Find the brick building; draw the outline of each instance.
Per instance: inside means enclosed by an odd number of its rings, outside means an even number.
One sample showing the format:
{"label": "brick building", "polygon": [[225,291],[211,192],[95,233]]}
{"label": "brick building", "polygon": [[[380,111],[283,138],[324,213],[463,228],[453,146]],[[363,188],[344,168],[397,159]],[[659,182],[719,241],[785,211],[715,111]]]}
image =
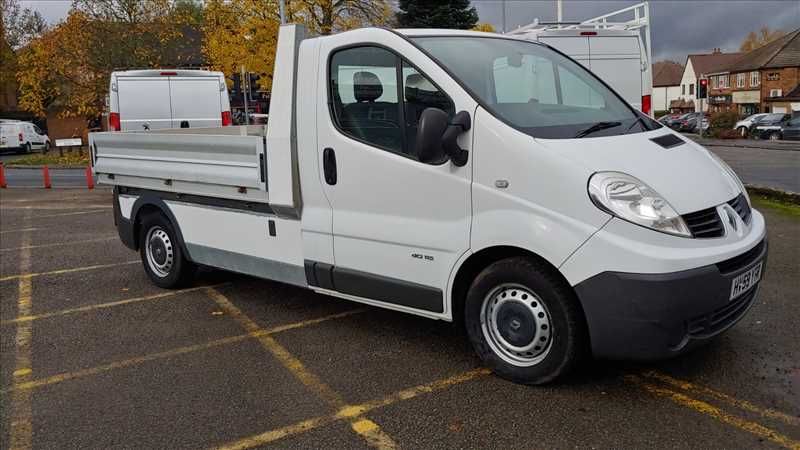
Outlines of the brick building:
{"label": "brick building", "polygon": [[[711,54],[696,54],[688,55],[685,66],[680,85],[680,98],[673,100],[670,104],[670,110],[677,112],[683,112],[700,111],[701,106],[696,97],[696,92],[697,80],[707,77],[708,74],[717,72],[741,56],[741,53],[724,53],[717,47]],[[702,107],[703,111],[708,110],[708,103],[704,101]]]}
{"label": "brick building", "polygon": [[786,112],[800,110],[800,104],[795,97],[790,96],[800,83],[800,28],[766,45],[745,54],[716,71],[708,74],[710,80],[709,93],[710,111],[735,111],[744,116],[760,112]]}

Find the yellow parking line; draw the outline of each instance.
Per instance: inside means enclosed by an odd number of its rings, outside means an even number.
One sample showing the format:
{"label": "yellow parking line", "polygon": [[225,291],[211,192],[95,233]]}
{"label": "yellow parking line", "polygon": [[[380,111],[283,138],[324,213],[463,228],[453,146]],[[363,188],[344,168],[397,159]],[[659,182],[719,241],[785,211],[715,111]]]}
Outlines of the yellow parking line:
{"label": "yellow parking line", "polygon": [[[22,390],[15,390],[11,400],[10,449],[27,449],[31,448],[32,432],[32,418],[31,395],[30,391]],[[22,322],[17,325],[15,341],[15,368],[13,374],[13,387],[17,387],[32,380],[31,348],[32,323]],[[18,286],[17,316],[23,316],[30,315],[32,300],[32,284],[30,278],[20,278]],[[30,269],[31,263],[31,249],[21,249],[19,260],[19,271],[26,274]],[[22,238],[23,247],[30,243],[30,234],[26,232]],[[30,213],[25,213],[24,221],[29,222]]]}
{"label": "yellow parking line", "polygon": [[698,400],[676,391],[648,383],[636,376],[628,375],[625,379],[651,393],[668,399],[679,405],[686,407],[743,431],[750,433],[791,450],[800,450],[800,441],[796,441],[776,431],[757,423],[740,418],[706,402]]}
{"label": "yellow parking line", "polygon": [[[275,356],[300,382],[313,391],[330,405],[337,409],[346,408],[346,403],[341,396],[306,368],[304,364],[273,338],[265,335],[257,338],[264,348]],[[362,415],[350,418],[351,428],[371,446],[380,449],[393,449],[397,446],[392,439],[381,430],[380,426]],[[258,329],[258,325],[243,313],[220,292],[212,288],[208,288],[206,292],[215,302],[247,331]]]}
{"label": "yellow parking line", "polygon": [[[333,415],[317,417],[248,437],[217,447],[221,450],[241,450],[265,445],[283,438],[304,433],[339,420],[346,420],[360,416],[375,409],[387,406],[425,394],[438,391],[482,377],[491,373],[489,369],[479,368],[473,370],[425,384],[405,389],[391,394],[385,397],[366,402],[361,404],[345,406]],[[368,422],[356,421],[351,423],[351,427],[358,428],[363,432],[369,432],[372,425]]]}
{"label": "yellow parking line", "polygon": [[97,265],[87,266],[74,268],[62,269],[52,271],[36,273],[25,273],[7,276],[0,278],[0,282],[5,281],[15,280],[23,278],[31,278],[48,275],[54,275],[101,269],[141,263],[139,259],[131,261],[117,263]]}
{"label": "yellow parking line", "polygon": [[19,232],[26,232],[42,230],[47,229],[45,228],[28,227],[28,228],[5,230],[0,231],[0,234],[12,233]]}
{"label": "yellow parking line", "polygon": [[47,218],[56,217],[67,216],[80,215],[100,213],[106,213],[113,208],[108,207],[103,209],[97,208],[90,211],[81,211],[65,213],[61,213],[40,215],[32,216],[33,219]]}
{"label": "yellow parking line", "polygon": [[[47,248],[54,247],[76,245],[84,244],[89,243],[104,242],[118,239],[117,235],[104,238],[76,241],[53,243],[49,244],[31,245],[27,245],[23,248],[29,249]],[[14,247],[10,248],[0,248],[0,252],[15,251],[23,249],[22,247]]]}
{"label": "yellow parking line", "polygon": [[[129,298],[117,301],[98,304],[89,305],[34,315],[21,316],[10,320],[0,321],[0,325],[7,325],[22,322],[26,322],[48,318],[84,312],[135,303],[153,300],[157,300],[174,297],[184,293],[187,293],[204,289],[209,286],[199,286],[185,289],[163,292],[156,294],[145,296]],[[213,286],[222,286],[228,283],[222,283]]]}
{"label": "yellow parking line", "polygon": [[654,371],[650,371],[641,375],[652,378],[681,389],[706,395],[726,402],[735,407],[761,415],[765,417],[778,420],[793,426],[800,426],[800,418],[793,416],[768,408],[761,407],[745,400],[738,399],[732,396],[712,389],[675,378],[665,374]]}
{"label": "yellow parking line", "polygon": [[59,374],[36,380],[32,380],[6,388],[3,392],[26,390],[30,390],[75,379],[91,376],[117,369],[125,368],[156,360],[163,359],[240,342],[245,340],[287,331],[345,317],[363,312],[364,308],[344,312],[284,325],[277,326],[269,329],[259,329],[243,334],[222,338],[204,343],[180,347],[161,352],[141,356],[67,373]]}

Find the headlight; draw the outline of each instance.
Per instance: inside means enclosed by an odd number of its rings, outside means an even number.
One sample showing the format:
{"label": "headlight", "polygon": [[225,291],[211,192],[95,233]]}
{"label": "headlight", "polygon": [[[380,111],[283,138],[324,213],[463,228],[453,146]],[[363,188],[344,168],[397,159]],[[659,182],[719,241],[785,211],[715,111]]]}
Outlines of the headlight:
{"label": "headlight", "polygon": [[597,172],[589,180],[589,196],[598,207],[615,216],[638,225],[669,234],[687,237],[692,236],[686,224],[669,203],[654,190],[641,181],[627,174],[616,172]]}
{"label": "headlight", "polygon": [[730,166],[719,157],[711,151],[706,149],[709,154],[715,161],[721,165],[725,172],[729,174],[733,179],[739,188],[741,192],[745,197],[749,205],[752,207],[750,200],[749,195],[745,187],[738,176]]}

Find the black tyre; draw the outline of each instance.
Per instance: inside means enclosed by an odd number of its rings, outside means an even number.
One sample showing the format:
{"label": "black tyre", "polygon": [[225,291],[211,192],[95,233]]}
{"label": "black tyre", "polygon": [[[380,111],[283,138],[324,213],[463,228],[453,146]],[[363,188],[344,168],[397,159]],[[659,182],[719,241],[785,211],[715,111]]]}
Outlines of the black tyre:
{"label": "black tyre", "polygon": [[585,356],[588,341],[583,314],[573,291],[550,267],[529,258],[515,257],[496,262],[482,271],[473,282],[467,294],[464,310],[465,325],[469,338],[480,358],[500,377],[522,384],[545,384],[570,371]]}
{"label": "black tyre", "polygon": [[153,283],[162,288],[177,288],[187,285],[193,277],[196,267],[193,263],[186,259],[183,249],[178,243],[174,229],[169,220],[160,213],[149,213],[142,218],[139,237],[140,254],[145,271]]}
{"label": "black tyre", "polygon": [[43,153],[47,154],[50,150],[51,145],[49,141],[47,142],[46,142],[44,147],[43,149]]}

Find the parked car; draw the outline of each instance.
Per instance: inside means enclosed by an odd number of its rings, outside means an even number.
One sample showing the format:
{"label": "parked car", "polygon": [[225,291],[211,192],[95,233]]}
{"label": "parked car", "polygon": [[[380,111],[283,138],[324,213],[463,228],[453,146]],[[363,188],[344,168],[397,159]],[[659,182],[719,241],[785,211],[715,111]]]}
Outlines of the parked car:
{"label": "parked car", "polygon": [[658,118],[657,121],[663,125],[668,126],[668,123],[673,120],[679,117],[682,114],[665,114]]}
{"label": "parked car", "polygon": [[302,26],[280,27],[268,125],[250,130],[159,130],[149,133],[93,133],[90,137],[94,170],[100,183],[112,185],[115,220],[122,243],[140,252],[143,270],[155,285],[169,289],[190,281],[195,265],[212,266],[288,283],[324,294],[435,319],[461,322],[479,357],[500,376],[529,385],[549,382],[578,366],[582,355],[619,359],[649,359],[676,356],[733,327],[755,303],[767,253],[766,226],[736,174],[714,154],[644,115],[582,65],[542,43],[505,36],[459,30],[395,30],[365,28],[305,39]]}
{"label": "parked car", "polygon": [[109,129],[115,131],[137,131],[170,128],[198,128],[227,126],[232,124],[228,91],[224,76],[221,72],[213,72],[201,70],[144,70],[112,72],[110,79],[109,96]]}
{"label": "parked car", "polygon": [[683,113],[685,114],[680,114],[666,121],[665,125],[672,129],[677,130],[679,129],[683,120],[689,117],[695,113]]}
{"label": "parked car", "polygon": [[680,122],[678,126],[678,131],[685,132],[693,132],[696,130],[698,121],[701,117],[704,117],[703,113],[697,112],[693,112],[685,116]]}
{"label": "parked car", "polygon": [[782,127],[790,118],[790,114],[780,113],[771,113],[761,118],[754,124],[755,126],[751,132],[751,136],[756,139],[761,139],[778,140],[782,139]]}
{"label": "parked car", "polygon": [[749,116],[739,121],[735,124],[734,129],[738,131],[741,136],[744,137],[748,136],[750,132],[753,125],[760,119],[768,115],[768,113],[757,113]]}
{"label": "parked car", "polygon": [[785,140],[800,140],[800,115],[794,117],[783,123],[781,130],[781,138]]}
{"label": "parked car", "polygon": [[49,136],[33,123],[20,121],[8,120],[3,120],[0,124],[0,151],[7,151],[9,150],[22,153],[30,153],[35,150],[48,151],[51,146]]}

